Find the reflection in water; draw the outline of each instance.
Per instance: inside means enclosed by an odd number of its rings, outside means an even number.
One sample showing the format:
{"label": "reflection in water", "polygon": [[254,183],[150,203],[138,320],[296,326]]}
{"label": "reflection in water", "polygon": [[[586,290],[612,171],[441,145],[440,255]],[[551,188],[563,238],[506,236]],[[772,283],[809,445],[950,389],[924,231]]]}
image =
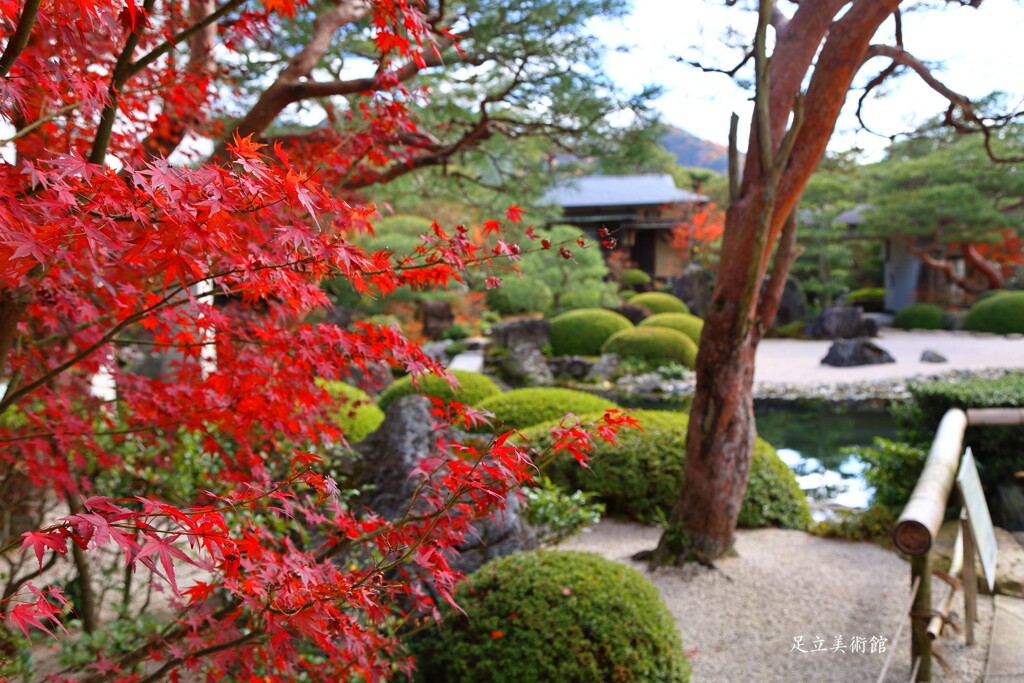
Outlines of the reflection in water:
{"label": "reflection in water", "polygon": [[801,489],[814,499],[845,507],[867,508],[873,491],[863,479],[864,462],[842,451],[846,447],[871,445],[875,437],[893,438],[896,431],[891,417],[882,406],[842,407],[823,402],[759,402],[756,406],[757,433],[776,448],[781,459],[795,471]]}

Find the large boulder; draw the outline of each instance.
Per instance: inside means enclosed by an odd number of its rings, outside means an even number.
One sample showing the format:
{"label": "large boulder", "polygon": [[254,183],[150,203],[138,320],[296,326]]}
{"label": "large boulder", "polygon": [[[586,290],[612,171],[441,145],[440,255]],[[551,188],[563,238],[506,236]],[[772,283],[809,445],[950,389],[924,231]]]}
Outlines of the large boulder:
{"label": "large boulder", "polygon": [[[407,511],[420,478],[411,474],[420,467],[421,460],[433,452],[438,435],[434,428],[430,401],[422,396],[410,395],[398,399],[389,406],[384,421],[376,431],[353,447],[360,456],[352,466],[352,483],[363,492],[359,502],[388,520],[399,520]],[[517,497],[510,494],[504,514],[495,519],[482,520],[476,523],[465,544],[459,548],[460,556],[454,565],[458,570],[469,574],[491,558],[536,547],[536,537],[521,515]]]}
{"label": "large boulder", "polygon": [[423,333],[429,338],[438,338],[454,324],[454,317],[451,302],[443,300],[422,300],[420,304],[420,314],[423,324]]}
{"label": "large boulder", "polygon": [[522,318],[495,323],[491,328],[491,338],[494,346],[511,350],[523,344],[529,344],[539,349],[543,347],[550,342],[549,322],[543,319]]}
{"label": "large boulder", "polygon": [[511,382],[520,382],[529,386],[547,386],[553,383],[553,374],[546,358],[537,346],[531,343],[517,343],[500,361],[501,368],[506,378]]}
{"label": "large boulder", "polygon": [[779,327],[803,320],[807,317],[808,309],[806,296],[799,282],[790,276],[786,281],[778,309],[771,326]]}
{"label": "large boulder", "polygon": [[837,367],[850,367],[889,363],[894,363],[895,359],[885,350],[867,339],[861,338],[859,339],[839,339],[832,344],[826,356],[820,363]]}
{"label": "large boulder", "polygon": [[693,315],[703,318],[710,305],[715,276],[713,272],[695,264],[689,264],[684,270],[682,274],[673,281],[671,293],[685,303]]}
{"label": "large boulder", "polygon": [[823,310],[821,314],[804,328],[804,332],[807,336],[818,339],[851,339],[877,336],[877,324],[874,320],[863,317],[863,309],[859,307],[831,307]]}

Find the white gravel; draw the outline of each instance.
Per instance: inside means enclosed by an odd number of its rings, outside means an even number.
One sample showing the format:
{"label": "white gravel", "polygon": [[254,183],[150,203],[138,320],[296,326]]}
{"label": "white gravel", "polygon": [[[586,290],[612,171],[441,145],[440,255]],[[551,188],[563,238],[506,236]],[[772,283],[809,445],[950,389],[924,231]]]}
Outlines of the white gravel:
{"label": "white gravel", "polygon": [[[646,575],[655,583],[676,620],[692,665],[694,683],[783,682],[847,683],[876,681],[888,653],[871,652],[871,637],[885,638],[889,650],[909,594],[909,564],[895,553],[871,544],[822,539],[799,531],[768,529],[738,532],[736,546],[739,556],[719,561],[717,570],[696,566],[660,569]],[[980,595],[976,630],[977,643],[970,649],[963,644],[963,635],[949,632],[934,648],[950,667],[948,672],[935,662],[932,681],[969,682],[982,680],[992,622],[992,598]],[[560,545],[565,549],[586,550],[645,571],[646,567],[629,559],[634,553],[655,547],[661,530],[656,528],[605,520],[585,534]],[[896,646],[886,681],[907,681],[909,674],[909,623]],[[867,640],[866,653],[853,653],[850,648],[855,637]],[[845,652],[833,651],[837,636],[842,636]],[[799,636],[803,653],[793,650]],[[959,599],[953,611],[964,614]]]}

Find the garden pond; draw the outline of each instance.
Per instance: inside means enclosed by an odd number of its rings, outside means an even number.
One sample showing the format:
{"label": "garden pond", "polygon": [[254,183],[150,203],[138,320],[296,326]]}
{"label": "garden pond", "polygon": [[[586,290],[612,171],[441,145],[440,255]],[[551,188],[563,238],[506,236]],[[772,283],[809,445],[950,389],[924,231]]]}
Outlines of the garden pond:
{"label": "garden pond", "polygon": [[780,458],[795,471],[800,488],[813,500],[851,508],[867,508],[873,491],[863,478],[864,463],[854,455],[848,454],[845,449],[856,446],[871,446],[875,437],[895,438],[895,423],[883,405],[874,404],[837,405],[822,401],[755,401],[755,411],[758,434],[776,448]]}

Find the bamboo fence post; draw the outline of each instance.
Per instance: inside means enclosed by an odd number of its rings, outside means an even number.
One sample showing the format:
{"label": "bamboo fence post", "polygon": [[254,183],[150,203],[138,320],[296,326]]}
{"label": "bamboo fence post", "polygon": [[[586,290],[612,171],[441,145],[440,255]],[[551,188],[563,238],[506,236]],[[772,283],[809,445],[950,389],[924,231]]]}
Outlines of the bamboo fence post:
{"label": "bamboo fence post", "polygon": [[916,681],[927,682],[931,680],[931,656],[932,644],[926,633],[928,617],[932,610],[931,591],[931,565],[928,552],[912,557],[911,564],[912,585],[917,578],[921,581],[916,594],[911,611],[912,629],[912,646],[911,661],[919,659],[919,667],[917,671]]}

